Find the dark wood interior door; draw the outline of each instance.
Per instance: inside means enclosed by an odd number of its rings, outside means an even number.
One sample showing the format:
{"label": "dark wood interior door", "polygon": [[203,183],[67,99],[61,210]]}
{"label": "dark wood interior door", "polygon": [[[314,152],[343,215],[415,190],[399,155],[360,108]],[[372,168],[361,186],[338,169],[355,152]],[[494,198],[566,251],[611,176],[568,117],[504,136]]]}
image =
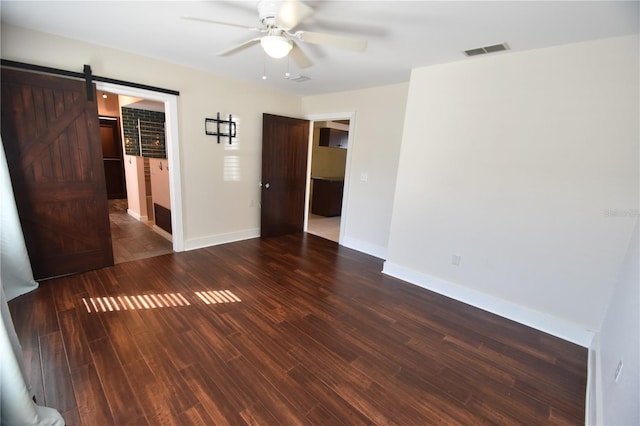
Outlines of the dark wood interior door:
{"label": "dark wood interior door", "polygon": [[261,205],[261,238],[303,232],[306,184],[309,131],[310,121],[267,114],[263,114],[262,178]]}
{"label": "dark wood interior door", "polygon": [[86,82],[71,79],[2,68],[1,74],[1,107],[2,115],[1,132],[17,206],[35,279],[39,280],[113,265],[113,260],[97,106],[95,101],[87,101]]}
{"label": "dark wood interior door", "polygon": [[123,151],[120,134],[119,123],[117,117],[100,117],[100,131],[102,146],[103,163],[107,195],[107,199],[121,199],[126,198],[126,185],[123,156]]}

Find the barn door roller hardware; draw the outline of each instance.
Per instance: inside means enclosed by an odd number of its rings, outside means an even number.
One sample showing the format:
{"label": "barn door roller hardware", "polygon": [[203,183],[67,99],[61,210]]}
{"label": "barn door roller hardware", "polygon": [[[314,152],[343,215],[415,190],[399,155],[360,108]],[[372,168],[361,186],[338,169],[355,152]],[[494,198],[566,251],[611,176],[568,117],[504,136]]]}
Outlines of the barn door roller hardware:
{"label": "barn door roller hardware", "polygon": [[[98,76],[93,74],[89,65],[84,65],[83,73],[42,66],[3,59],[1,59],[0,64],[5,67],[21,69],[45,73],[49,74],[65,76],[74,78],[83,79],[86,81],[111,83],[140,89],[169,94],[177,96],[180,94],[178,91],[151,86],[137,83],[114,79],[107,77]],[[92,92],[87,85],[87,93]]]}
{"label": "barn door roller hardware", "polygon": [[228,120],[220,120],[220,112],[217,113],[217,118],[205,118],[205,134],[208,135],[217,136],[217,143],[220,144],[220,137],[228,137],[229,144],[232,144],[232,138],[236,137],[236,122],[234,122],[231,114],[229,114]]}
{"label": "barn door roller hardware", "polygon": [[87,100],[90,102],[94,102],[94,97],[93,78],[92,71],[90,65],[85,64],[83,68],[85,81],[86,83]]}

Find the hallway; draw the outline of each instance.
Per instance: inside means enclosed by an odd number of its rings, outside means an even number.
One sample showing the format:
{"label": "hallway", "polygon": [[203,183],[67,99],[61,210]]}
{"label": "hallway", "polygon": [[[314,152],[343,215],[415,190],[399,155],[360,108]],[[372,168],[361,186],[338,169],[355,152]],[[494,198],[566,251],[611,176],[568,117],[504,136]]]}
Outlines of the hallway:
{"label": "hallway", "polygon": [[111,233],[114,258],[115,264],[141,259],[158,256],[173,252],[172,247],[172,243],[157,233],[149,226],[144,223],[137,220],[127,213],[127,204],[126,199],[121,200],[109,200],[109,215],[111,226]]}
{"label": "hallway", "polygon": [[339,241],[340,224],[341,216],[327,217],[311,214],[309,214],[308,221],[307,233],[309,233],[338,243]]}

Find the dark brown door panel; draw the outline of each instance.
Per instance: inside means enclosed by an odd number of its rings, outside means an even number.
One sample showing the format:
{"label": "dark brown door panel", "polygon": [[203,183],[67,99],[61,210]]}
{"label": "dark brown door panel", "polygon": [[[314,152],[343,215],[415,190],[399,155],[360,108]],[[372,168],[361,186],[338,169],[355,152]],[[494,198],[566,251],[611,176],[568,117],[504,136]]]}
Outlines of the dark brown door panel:
{"label": "dark brown door panel", "polygon": [[34,275],[37,280],[113,265],[113,260],[98,115],[96,101],[88,102],[85,82],[77,80],[3,68],[1,72],[2,96],[2,137],[21,223]]}
{"label": "dark brown door panel", "polygon": [[261,237],[268,237],[303,232],[306,182],[308,145],[309,139],[309,121],[300,119],[279,116],[263,113],[262,191],[261,200]]}

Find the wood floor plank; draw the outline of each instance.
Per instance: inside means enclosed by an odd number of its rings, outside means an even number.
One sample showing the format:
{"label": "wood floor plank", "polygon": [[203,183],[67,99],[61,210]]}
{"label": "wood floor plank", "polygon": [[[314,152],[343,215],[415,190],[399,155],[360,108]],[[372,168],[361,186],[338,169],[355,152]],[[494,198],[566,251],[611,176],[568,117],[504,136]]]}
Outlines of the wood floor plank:
{"label": "wood floor plank", "polygon": [[35,301],[41,293],[39,289],[31,293],[21,296],[13,300],[9,303],[10,309],[16,332],[22,348],[23,362],[25,373],[28,377],[28,385],[37,402],[41,403],[45,401],[43,379],[42,365],[40,353],[39,338],[37,323],[38,319],[33,310],[36,305]]}
{"label": "wood floor plank", "polygon": [[[90,314],[92,315],[78,315],[79,322],[88,343],[98,339],[106,337],[106,333],[103,324],[101,315]],[[95,278],[95,271],[91,271],[80,275],[86,294],[84,297],[100,297],[105,296],[105,291]],[[47,284],[50,286],[57,286],[62,284],[62,279],[56,279]]]}
{"label": "wood floor plank", "polygon": [[179,333],[167,332],[155,336],[162,345],[167,357],[175,367],[177,370],[182,370],[200,361],[198,355],[194,349],[194,345],[190,339],[194,332],[188,331],[189,332]]}
{"label": "wood floor plank", "polygon": [[296,360],[288,354],[288,349],[293,347],[286,344],[283,334],[278,332],[279,329],[274,328],[271,334],[261,333],[255,333],[256,325],[252,320],[250,313],[238,313],[234,318],[243,331],[234,335],[229,337],[230,340],[243,356],[247,357],[253,354],[254,365],[260,365],[266,369],[285,373],[298,364]]}
{"label": "wood floor plank", "polygon": [[338,383],[332,387],[334,391],[343,399],[348,403],[352,410],[356,410],[370,418],[373,423],[379,425],[383,425],[402,424],[393,421],[393,407],[383,407],[370,396],[358,389],[347,383]]}
{"label": "wood floor plank", "polygon": [[269,425],[280,424],[276,418],[267,410],[264,407],[261,403],[256,403],[242,411],[241,415],[244,421],[249,425]]}
{"label": "wood floor plank", "polygon": [[59,312],[58,316],[60,324],[61,332],[64,342],[69,369],[73,371],[81,367],[93,362],[90,350],[81,326],[78,315],[85,315],[81,312],[79,314],[77,309],[73,308]]}
{"label": "wood floor plank", "polygon": [[111,410],[114,419],[117,424],[133,424],[143,417],[143,413],[139,406],[134,393],[117,355],[110,341],[106,338],[100,338],[89,343],[96,370],[104,389],[104,392]]}
{"label": "wood floor plank", "polygon": [[114,425],[115,423],[101,383],[93,364],[88,364],[79,367],[71,373],[73,387],[79,416],[83,425]]}
{"label": "wood floor plank", "polygon": [[56,308],[58,312],[74,309],[78,305],[79,301],[78,296],[86,292],[81,275],[74,275],[67,278],[65,285],[58,288],[53,292],[53,296]]}
{"label": "wood floor plank", "polygon": [[[255,368],[259,371],[262,377],[283,393],[283,397],[299,411],[305,413],[317,406],[318,401],[309,394],[304,387],[300,386],[296,383],[291,381],[286,373],[297,364],[288,354],[271,350],[264,351],[266,346],[272,349],[277,346],[273,343],[264,345],[257,345],[251,342],[253,336],[248,336],[238,335],[233,337],[233,341],[240,349],[245,359]],[[282,368],[277,364],[278,355],[287,360],[286,365],[293,367]]]}
{"label": "wood floor plank", "polygon": [[249,406],[244,410],[245,412],[258,404],[264,406],[279,423],[285,425],[304,425],[306,422],[305,414],[297,410],[295,406],[282,394],[280,389],[270,382],[250,363],[242,357],[239,357],[230,362],[226,363],[226,367],[230,370],[234,378],[240,382],[250,394],[255,396],[256,402]]}
{"label": "wood floor plank", "polygon": [[156,381],[155,386],[155,392],[164,392],[166,402],[174,413],[180,413],[196,405],[198,402],[181,376],[178,370],[167,356],[162,341],[150,332],[146,332],[135,335],[135,343],[144,357],[144,360]]}
{"label": "wood floor plank", "polygon": [[332,353],[337,355],[347,362],[351,362],[357,358],[357,351],[353,350],[351,344],[346,340],[339,338],[341,337],[339,333],[336,329],[332,329],[327,323],[323,326],[317,326],[310,320],[310,316],[301,319],[289,322],[312,339]]}
{"label": "wood floor plank", "polygon": [[46,334],[40,338],[41,357],[42,357],[43,380],[46,405],[50,406],[64,412],[75,408],[76,404],[64,347],[62,336],[60,332]]}
{"label": "wood floor plank", "polygon": [[73,409],[63,412],[61,414],[65,422],[65,426],[78,426],[82,425],[82,423],[79,414],[78,409],[74,407]]}
{"label": "wood floor plank", "polygon": [[136,338],[132,335],[127,327],[127,323],[132,315],[132,312],[118,312],[110,314],[108,322],[104,320],[105,330],[115,350],[120,362],[123,364],[132,363],[143,358],[136,344]]}
{"label": "wood floor plank", "polygon": [[333,386],[345,380],[353,384],[362,389],[367,389],[372,383],[369,377],[354,370],[348,362],[296,327],[288,323],[283,325],[289,334],[300,341],[300,345],[291,350],[290,353],[299,363],[303,365],[311,372],[322,378],[326,384]]}
{"label": "wood floor plank", "polygon": [[199,405],[207,414],[213,424],[224,426],[232,424],[243,424],[241,412],[246,409],[243,403],[238,403],[235,399],[224,396],[228,393],[220,389],[216,382],[203,373],[199,365],[191,365],[180,372],[189,386],[194,395],[199,401]]}
{"label": "wood floor plank", "polygon": [[39,313],[35,317],[37,330],[39,335],[42,336],[59,331],[59,325],[57,319],[57,312],[53,298],[53,290],[51,286],[40,286],[41,297],[36,298],[34,308]]}
{"label": "wood floor plank", "polygon": [[329,386],[324,383],[303,366],[299,365],[287,373],[291,379],[295,381],[316,399],[318,400],[320,405],[338,419],[340,424],[357,425],[364,425],[371,424],[372,420],[366,415],[355,409]]}
{"label": "wood floor plank", "polygon": [[[584,424],[587,349],[382,274],[382,261],[317,237],[303,234],[266,239],[255,239],[119,264],[113,267],[48,281],[35,291],[9,303],[23,348],[28,374],[38,396],[59,400],[71,424],[93,425],[132,424],[202,425],[283,424],[359,425],[382,424]],[[190,305],[89,313],[80,298],[167,294],[179,292]],[[241,301],[205,304],[195,292],[231,290]]]}
{"label": "wood floor plank", "polygon": [[193,316],[193,330],[197,333],[204,337],[209,346],[211,351],[215,352],[218,357],[224,361],[231,361],[239,357],[241,355],[226,337],[225,331],[219,329],[217,321],[212,320],[211,317],[216,317],[215,313],[209,316],[199,315]]}
{"label": "wood floor plank", "polygon": [[311,410],[306,414],[309,424],[318,425],[323,425],[327,426],[332,425],[343,425],[344,423],[340,422],[331,412],[322,405],[318,405]]}
{"label": "wood floor plank", "polygon": [[[174,411],[169,403],[170,399],[170,395],[167,390],[163,385],[156,377],[143,358],[131,363],[124,364],[123,368],[129,380],[133,385],[137,399],[144,412],[146,418],[151,419],[155,422],[175,422],[175,417],[178,413]],[[157,424],[152,422],[151,424]]]}
{"label": "wood floor plank", "polygon": [[182,413],[178,417],[178,421],[180,425],[189,426],[208,426],[213,424],[217,425],[221,425],[228,424],[225,422],[217,422],[208,415],[207,411],[202,407],[203,406],[199,404],[195,406],[190,408]]}

